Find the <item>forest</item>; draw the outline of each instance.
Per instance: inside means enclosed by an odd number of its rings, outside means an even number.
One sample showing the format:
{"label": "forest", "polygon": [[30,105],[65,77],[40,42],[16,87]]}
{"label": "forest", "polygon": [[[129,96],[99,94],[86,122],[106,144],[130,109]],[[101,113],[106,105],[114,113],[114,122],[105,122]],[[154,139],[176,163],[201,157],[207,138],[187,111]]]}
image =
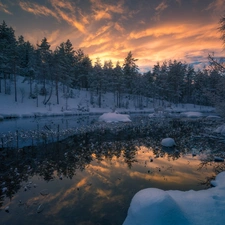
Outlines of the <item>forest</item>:
{"label": "forest", "polygon": [[[70,40],[60,43],[53,51],[46,37],[41,40],[39,44],[34,45],[24,39],[23,35],[15,37],[15,30],[3,21],[0,25],[0,93],[7,95],[11,95],[11,88],[14,88],[14,98],[17,103],[18,99],[17,77],[22,76],[29,87],[29,98],[38,98],[38,94],[44,96],[43,104],[47,104],[53,95],[56,95],[57,103],[59,105],[59,88],[63,91],[65,98],[70,97],[73,93],[73,89],[86,90],[90,92],[90,102],[95,94],[98,100],[97,105],[101,108],[104,94],[109,93],[113,93],[117,108],[126,107],[120,99],[127,98],[134,98],[138,104],[138,108],[143,109],[145,106],[144,98],[149,98],[160,101],[163,107],[165,103],[184,104],[189,103],[216,107],[221,113],[225,107],[225,87],[224,66],[220,61],[216,61],[212,55],[208,56],[209,63],[207,67],[197,70],[190,64],[175,59],[155,64],[149,72],[140,73],[137,60],[130,51],[122,64],[118,62],[114,66],[111,60],[102,62],[99,57],[93,62],[87,54],[81,49],[74,49],[73,45]],[[221,31],[224,31],[225,20],[221,19],[220,24]]]}

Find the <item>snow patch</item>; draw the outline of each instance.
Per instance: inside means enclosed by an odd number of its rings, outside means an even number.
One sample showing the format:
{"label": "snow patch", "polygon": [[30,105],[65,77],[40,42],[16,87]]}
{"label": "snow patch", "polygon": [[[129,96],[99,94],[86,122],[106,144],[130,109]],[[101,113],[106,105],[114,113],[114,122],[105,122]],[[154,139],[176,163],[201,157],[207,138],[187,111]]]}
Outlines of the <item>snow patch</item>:
{"label": "snow patch", "polygon": [[103,121],[108,123],[119,122],[131,122],[129,115],[125,114],[111,113],[105,113],[99,117],[99,121]]}
{"label": "snow patch", "polygon": [[225,124],[224,124],[220,126],[215,129],[214,132],[225,136]]}
{"label": "snow patch", "polygon": [[204,115],[200,112],[193,112],[189,111],[191,112],[185,112],[181,113],[181,115],[189,118],[196,118],[201,117]]}

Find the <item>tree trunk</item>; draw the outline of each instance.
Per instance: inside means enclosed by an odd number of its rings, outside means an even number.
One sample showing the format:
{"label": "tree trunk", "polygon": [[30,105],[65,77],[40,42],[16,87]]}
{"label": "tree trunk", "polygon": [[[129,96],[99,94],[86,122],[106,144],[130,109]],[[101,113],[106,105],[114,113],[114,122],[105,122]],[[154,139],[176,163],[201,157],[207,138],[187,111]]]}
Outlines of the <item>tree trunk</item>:
{"label": "tree trunk", "polygon": [[33,93],[32,92],[32,79],[30,75],[30,97],[31,97]]}
{"label": "tree trunk", "polygon": [[15,93],[15,102],[17,102],[17,87],[16,74],[16,66],[14,62],[14,85],[15,91],[14,89]]}
{"label": "tree trunk", "polygon": [[7,94],[7,88],[6,85],[7,87],[6,79],[6,77],[7,79],[6,74],[4,74],[4,84],[5,94]]}

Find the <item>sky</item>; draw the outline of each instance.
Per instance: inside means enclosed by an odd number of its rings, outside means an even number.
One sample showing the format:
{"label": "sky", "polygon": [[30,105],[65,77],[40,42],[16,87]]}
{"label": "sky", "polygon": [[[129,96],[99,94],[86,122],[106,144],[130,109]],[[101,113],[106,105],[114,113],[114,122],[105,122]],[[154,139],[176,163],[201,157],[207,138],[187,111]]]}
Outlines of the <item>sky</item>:
{"label": "sky", "polygon": [[51,45],[53,51],[60,43],[65,42],[69,39],[72,43],[75,50],[80,48],[95,62],[97,57],[101,59],[102,63],[106,60],[113,60],[114,66],[118,60],[122,64],[129,51],[131,51],[134,57],[138,59],[137,64],[142,71],[149,69],[158,62],[170,60],[178,60],[193,64],[200,67],[206,63],[208,54],[214,52],[215,56],[224,56],[223,43],[220,38],[221,34],[218,30],[219,22],[220,18],[225,14],[225,0],[116,0],[28,0],[0,0],[0,22],[5,21],[7,25],[12,27],[15,31],[16,36],[23,35],[25,39],[36,46],[45,36]]}

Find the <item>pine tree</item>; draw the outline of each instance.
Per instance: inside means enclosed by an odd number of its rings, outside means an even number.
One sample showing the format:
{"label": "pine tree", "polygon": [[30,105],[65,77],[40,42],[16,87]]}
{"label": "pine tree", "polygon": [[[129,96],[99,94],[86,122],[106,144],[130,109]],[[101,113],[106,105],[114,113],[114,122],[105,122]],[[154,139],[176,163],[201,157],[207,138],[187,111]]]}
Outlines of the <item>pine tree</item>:
{"label": "pine tree", "polygon": [[122,101],[123,93],[125,89],[125,81],[123,73],[123,71],[122,67],[121,67],[119,62],[118,61],[113,71],[113,86],[115,86],[115,91],[116,107],[117,107],[121,108],[122,106]]}
{"label": "pine tree", "polygon": [[92,73],[91,87],[92,91],[95,90],[98,97],[98,101],[97,101],[99,109],[100,108],[102,107],[102,98],[105,91],[106,84],[101,62],[99,58],[97,58],[95,64],[93,68]]}
{"label": "pine tree", "polygon": [[47,96],[46,81],[48,78],[49,80],[49,74],[50,76],[49,70],[51,53],[50,46],[49,42],[48,42],[46,37],[44,37],[41,42],[41,44],[37,44],[37,49],[38,55],[40,59],[39,66],[40,66],[39,70],[40,72],[39,76],[40,75],[39,79],[43,82],[43,86],[41,90],[41,94],[45,96],[45,97]]}
{"label": "pine tree", "polygon": [[85,55],[82,49],[77,49],[79,50],[75,51],[75,63],[74,70],[75,78],[73,84],[74,87],[83,88],[85,88],[87,91],[90,85],[89,82],[90,74],[92,70],[92,64],[90,59],[88,55]]}
{"label": "pine tree", "polygon": [[7,26],[7,25],[4,20],[3,22],[0,26],[0,69],[2,74],[3,74],[5,86],[5,94],[10,93],[10,86],[7,87],[7,79],[9,79],[11,74],[12,75],[13,75],[15,94],[15,101],[17,101],[17,82],[16,78],[17,70],[16,72],[17,66],[18,57],[17,52],[17,43],[14,32],[13,28]]}
{"label": "pine tree", "polygon": [[184,85],[184,78],[186,73],[187,65],[182,63],[182,62],[174,60],[175,61],[169,61],[168,70],[168,76],[167,80],[169,87],[169,93],[171,93],[171,100],[175,103],[180,103],[182,98],[183,91]]}
{"label": "pine tree", "polygon": [[35,78],[35,57],[35,53],[34,48],[29,41],[25,42],[23,36],[19,36],[18,41],[18,48],[17,46],[19,58],[18,61],[19,73],[20,75],[25,77],[25,80],[29,80],[28,81],[30,87],[30,90],[29,97],[34,97],[33,92],[33,82]]}
{"label": "pine tree", "polygon": [[134,79],[137,74],[138,74],[138,70],[139,70],[137,65],[136,62],[138,59],[133,58],[132,52],[130,51],[124,61],[123,67],[123,71],[126,82],[126,88],[128,93],[131,94],[132,94],[134,86],[135,86]]}

